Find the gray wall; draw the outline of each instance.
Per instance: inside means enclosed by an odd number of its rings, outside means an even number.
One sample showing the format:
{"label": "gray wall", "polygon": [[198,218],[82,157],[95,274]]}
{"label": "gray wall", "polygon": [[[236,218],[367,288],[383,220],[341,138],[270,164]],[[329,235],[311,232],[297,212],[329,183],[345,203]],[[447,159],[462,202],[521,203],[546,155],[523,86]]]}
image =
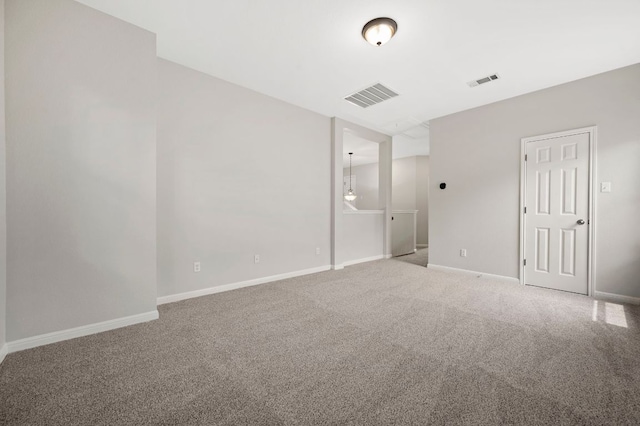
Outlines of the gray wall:
{"label": "gray wall", "polygon": [[156,58],[155,35],[70,0],[8,0],[6,4],[7,236],[7,341],[33,336],[156,310],[155,193]]}
{"label": "gray wall", "polygon": [[428,245],[428,190],[429,168],[429,156],[413,156],[393,160],[393,209],[398,210],[418,210],[416,221],[416,244],[424,245]]}
{"label": "gray wall", "polygon": [[[519,221],[520,138],[594,125],[598,125],[597,146],[597,182],[612,181],[613,192],[597,194],[596,218],[597,222],[596,249],[596,291],[640,297],[640,234],[636,221],[640,207],[640,68],[639,64],[437,119],[431,121],[430,244],[430,263],[512,277],[518,277]],[[459,257],[459,248],[467,248],[468,258]],[[447,182],[447,189],[443,191],[438,188],[439,182]]]}
{"label": "gray wall", "polygon": [[[263,277],[330,265],[331,179],[330,119],[252,91],[164,60],[159,60],[158,153],[158,295],[165,296]],[[193,261],[201,262],[201,272],[193,273]],[[254,264],[254,253],[261,256],[260,264]],[[321,248],[321,255],[315,255],[316,246]]]}
{"label": "gray wall", "polygon": [[4,58],[4,0],[0,0],[0,101],[0,351],[6,342],[6,154],[5,119]]}
{"label": "gray wall", "polygon": [[397,210],[416,209],[416,157],[412,156],[393,160],[392,167],[392,203],[393,209]]}
{"label": "gray wall", "polygon": [[429,156],[416,156],[416,209],[418,210],[417,217],[417,244],[424,245],[428,245],[429,241],[428,228],[429,221],[428,216],[429,182]]}
{"label": "gray wall", "polygon": [[[352,167],[352,173],[356,178],[356,186],[354,189],[358,198],[351,203],[360,210],[377,210],[381,208],[379,204],[379,167],[378,163],[371,163]],[[343,176],[349,176],[349,167],[343,169]]]}
{"label": "gray wall", "polygon": [[[417,219],[417,244],[428,245],[428,194],[429,172],[429,156],[412,156],[392,160],[392,209],[397,210],[418,210]],[[360,210],[370,210],[379,209],[378,198],[378,163],[364,165],[353,167],[353,173],[357,178],[357,194],[356,207]],[[346,168],[343,172],[347,176],[350,170]]]}

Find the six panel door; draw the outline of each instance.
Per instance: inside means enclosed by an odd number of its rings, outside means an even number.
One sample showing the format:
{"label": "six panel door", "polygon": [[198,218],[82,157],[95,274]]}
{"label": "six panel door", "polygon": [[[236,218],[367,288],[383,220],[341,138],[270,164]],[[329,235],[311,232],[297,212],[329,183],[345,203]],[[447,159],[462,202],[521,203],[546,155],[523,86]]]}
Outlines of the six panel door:
{"label": "six panel door", "polygon": [[525,284],[584,294],[588,294],[588,255],[589,191],[589,132],[573,135],[526,142],[525,204],[526,208],[525,221]]}

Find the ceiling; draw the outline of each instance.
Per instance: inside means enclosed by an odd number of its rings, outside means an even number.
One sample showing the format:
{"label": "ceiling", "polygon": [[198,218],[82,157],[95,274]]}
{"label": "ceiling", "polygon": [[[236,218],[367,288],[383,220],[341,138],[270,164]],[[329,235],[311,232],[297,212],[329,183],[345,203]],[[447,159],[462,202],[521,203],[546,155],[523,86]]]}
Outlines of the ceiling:
{"label": "ceiling", "polygon": [[[348,0],[79,0],[85,4],[156,33],[158,56],[328,116],[336,116],[390,135],[399,135],[430,119],[640,62],[640,0]],[[387,15],[398,22],[398,32],[391,41],[380,47],[369,45],[361,36],[361,29],[368,20]],[[379,81],[401,95],[365,110],[346,102],[344,97]],[[499,80],[472,89],[466,82],[499,73]]]}
{"label": "ceiling", "polygon": [[353,152],[352,161],[352,165],[355,166],[379,162],[379,144],[365,139],[345,131],[343,135],[343,168],[349,168],[349,152]]}

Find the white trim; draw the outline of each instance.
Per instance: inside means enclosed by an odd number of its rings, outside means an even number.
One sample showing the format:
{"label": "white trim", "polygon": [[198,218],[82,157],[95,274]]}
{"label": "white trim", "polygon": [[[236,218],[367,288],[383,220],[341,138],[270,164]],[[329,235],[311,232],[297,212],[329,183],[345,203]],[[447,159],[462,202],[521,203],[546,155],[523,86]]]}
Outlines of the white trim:
{"label": "white trim", "polygon": [[588,291],[587,295],[591,296],[596,293],[596,246],[595,242],[596,228],[596,202],[597,192],[595,183],[597,182],[597,170],[596,166],[597,156],[597,125],[587,127],[525,138],[521,138],[520,183],[520,243],[519,266],[519,282],[524,285],[525,283],[525,275],[523,262],[525,254],[525,239],[526,215],[524,214],[526,181],[526,166],[525,161],[526,147],[526,143],[530,142],[557,138],[585,133],[589,133],[589,170],[588,195],[589,199],[588,214],[588,260],[587,271]]}
{"label": "white trim", "polygon": [[329,265],[324,266],[275,275],[239,282],[217,286],[171,295],[159,297],[157,299],[157,304],[160,305],[203,296],[229,291],[246,287],[258,285],[290,278],[327,271],[333,268]]}
{"label": "white trim", "polygon": [[354,210],[356,211],[350,210],[347,210],[343,211],[343,214],[348,215],[382,215],[386,212],[383,210]]}
{"label": "white trim", "polygon": [[384,254],[384,259],[390,259],[394,256],[391,254],[386,254],[385,256]]}
{"label": "white trim", "polygon": [[346,261],[344,262],[344,266],[349,266],[357,264],[362,263],[383,259],[385,258],[385,255],[378,255],[376,256],[375,256],[364,258],[354,260]]}
{"label": "white trim", "polygon": [[35,336],[9,342],[7,344],[8,353],[13,353],[19,351],[49,344],[76,338],[98,333],[149,321],[154,320],[159,318],[158,310],[148,312],[92,324]]}
{"label": "white trim", "polygon": [[427,244],[416,244],[416,248],[428,248],[429,245]]}
{"label": "white trim", "polygon": [[340,270],[344,269],[344,264],[339,264],[341,265],[332,265],[331,268],[333,270]]}
{"label": "white trim", "polygon": [[515,284],[519,284],[520,282],[518,278],[511,277],[491,274],[469,270],[461,269],[450,267],[432,264],[428,264],[426,268],[438,271],[459,273],[467,275],[479,276],[481,277],[499,280]]}
{"label": "white trim", "polygon": [[4,360],[5,358],[8,353],[8,347],[6,343],[0,348],[0,365]]}
{"label": "white trim", "polygon": [[640,305],[640,297],[634,297],[621,295],[617,294],[595,291],[594,296],[595,298],[608,299],[615,302],[631,304]]}

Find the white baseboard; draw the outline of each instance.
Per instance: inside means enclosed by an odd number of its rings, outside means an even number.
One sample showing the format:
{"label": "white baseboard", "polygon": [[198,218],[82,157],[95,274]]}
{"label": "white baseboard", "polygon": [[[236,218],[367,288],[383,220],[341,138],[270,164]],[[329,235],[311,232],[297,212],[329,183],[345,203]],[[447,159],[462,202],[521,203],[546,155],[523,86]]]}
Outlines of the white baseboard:
{"label": "white baseboard", "polygon": [[451,272],[462,273],[467,275],[482,276],[482,277],[494,279],[516,284],[521,284],[518,278],[504,276],[485,273],[462,269],[432,264],[428,264],[426,268],[431,269],[438,271]]}
{"label": "white baseboard", "polygon": [[154,310],[149,312],[88,325],[59,331],[8,342],[6,345],[9,353],[13,353],[19,351],[62,341],[76,338],[111,330],[136,324],[151,321],[159,318],[158,310]]}
{"label": "white baseboard", "polygon": [[281,280],[326,271],[327,271],[333,268],[329,265],[324,266],[286,273],[234,283],[228,284],[197,290],[166,296],[158,297],[157,304],[160,305],[170,303],[202,296],[214,294],[242,288]]}
{"label": "white baseboard", "polygon": [[378,260],[386,258],[386,256],[384,255],[379,255],[377,256],[373,256],[371,257],[358,259],[344,262],[343,266],[349,266],[361,263],[363,263]]}
{"label": "white baseboard", "polygon": [[8,348],[6,342],[0,349],[0,364],[3,362],[5,358],[8,353]]}
{"label": "white baseboard", "polygon": [[419,248],[428,248],[428,244],[416,244],[416,247]]}
{"label": "white baseboard", "polygon": [[344,264],[339,264],[341,265],[332,265],[331,268],[333,270],[340,270],[344,269]]}
{"label": "white baseboard", "polygon": [[384,258],[386,259],[390,259],[394,256],[392,254],[388,254],[383,256],[385,257]]}
{"label": "white baseboard", "polygon": [[631,304],[640,305],[640,298],[636,297],[626,296],[617,294],[595,291],[593,296],[597,298],[607,299],[615,302]]}

